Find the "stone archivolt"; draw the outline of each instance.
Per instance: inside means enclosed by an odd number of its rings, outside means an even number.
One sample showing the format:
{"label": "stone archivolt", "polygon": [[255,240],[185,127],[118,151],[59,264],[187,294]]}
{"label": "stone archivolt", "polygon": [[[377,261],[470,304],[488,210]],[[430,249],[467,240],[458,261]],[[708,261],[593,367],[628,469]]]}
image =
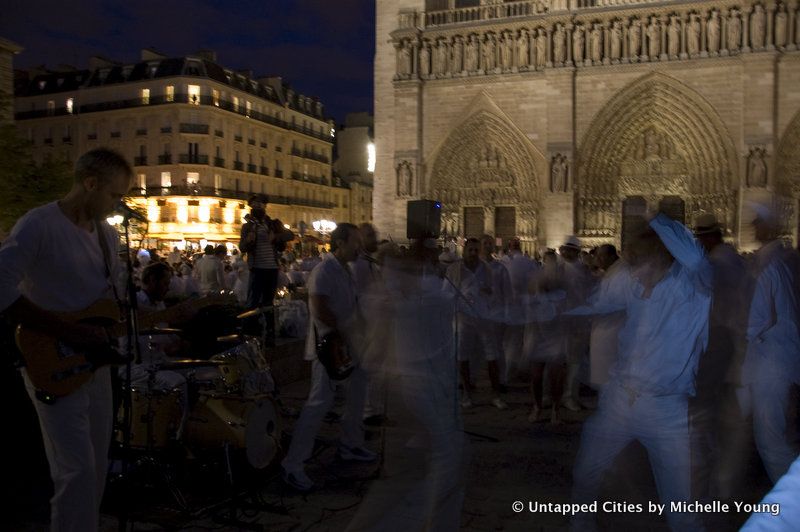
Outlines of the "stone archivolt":
{"label": "stone archivolt", "polygon": [[798,112],[785,130],[777,151],[776,182],[778,192],[783,195],[792,198],[795,202],[800,199],[800,112]]}
{"label": "stone archivolt", "polygon": [[442,203],[444,224],[448,234],[458,234],[464,206],[477,206],[492,209],[497,206],[517,206],[517,221],[520,236],[530,239],[535,238],[539,191],[537,166],[541,168],[547,166],[542,156],[520,132],[505,117],[483,110],[471,116],[453,130],[431,158],[433,162],[429,177],[428,196],[438,198]]}
{"label": "stone archivolt", "polygon": [[586,236],[610,236],[619,234],[622,201],[628,196],[643,196],[654,208],[663,196],[678,196],[684,198],[689,221],[699,211],[715,212],[730,228],[734,226],[736,209],[735,192],[738,186],[736,153],[726,129],[712,107],[690,88],[663,74],[654,73],[634,82],[615,96],[594,119],[585,135],[578,151],[577,198],[576,221],[578,232]]}
{"label": "stone archivolt", "polygon": [[[395,80],[427,79],[503,74],[540,70],[548,67],[587,66],[704,58],[773,50],[796,50],[800,44],[800,14],[796,0],[788,2],[762,2],[734,4],[727,2],[681,5],[654,6],[629,4],[610,11],[606,5],[601,13],[581,8],[574,13],[557,12],[533,14],[535,10],[529,10],[530,16],[498,20],[478,28],[435,28],[424,30],[405,23],[409,14],[401,12],[401,26],[393,35],[397,56]],[[437,55],[431,68],[431,55],[434,51]]]}

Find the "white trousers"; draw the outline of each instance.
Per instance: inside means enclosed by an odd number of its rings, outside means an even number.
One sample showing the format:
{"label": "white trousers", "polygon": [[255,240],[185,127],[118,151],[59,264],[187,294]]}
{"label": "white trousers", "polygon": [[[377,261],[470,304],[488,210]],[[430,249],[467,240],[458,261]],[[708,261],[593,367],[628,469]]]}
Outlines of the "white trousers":
{"label": "white trousers", "polygon": [[108,454],[112,433],[112,397],[109,367],[104,367],[96,371],[91,380],[70,395],[57,399],[54,404],[48,405],[35,398],[35,389],[23,368],[22,373],[27,391],[37,412],[54,488],[54,494],[51,500],[51,531],[91,532],[99,528],[99,509],[103,494],[108,466]]}
{"label": "white trousers", "polygon": [[342,435],[340,439],[341,443],[348,447],[362,447],[364,442],[364,430],[362,424],[362,418],[366,393],[367,379],[365,371],[359,365],[346,380],[337,382],[330,380],[324,367],[318,360],[314,360],[312,367],[312,386],[307,400],[295,425],[289,450],[282,464],[285,471],[296,471],[304,469],[304,462],[311,457],[315,439],[325,415],[333,406],[335,394],[334,385],[347,386],[347,395],[344,415],[341,422]]}

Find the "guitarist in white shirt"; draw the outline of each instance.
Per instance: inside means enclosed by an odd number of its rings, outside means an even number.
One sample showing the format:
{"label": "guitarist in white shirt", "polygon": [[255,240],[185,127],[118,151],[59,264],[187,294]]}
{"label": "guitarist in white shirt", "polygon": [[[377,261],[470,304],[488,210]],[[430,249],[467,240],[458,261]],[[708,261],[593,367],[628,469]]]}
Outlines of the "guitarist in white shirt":
{"label": "guitarist in white shirt", "polygon": [[[68,322],[56,313],[81,311],[102,298],[113,298],[112,279],[118,279],[117,234],[104,219],[129,190],[133,173],[130,165],[121,154],[102,148],[87,152],[77,160],[73,187],[64,198],[31,210],[18,221],[0,250],[0,310],[17,323],[52,334],[74,349],[100,349],[108,346],[109,340],[102,327]],[[109,367],[101,367],[79,389],[48,404],[33,386],[24,368],[22,372],[27,390],[38,414],[55,493],[51,501],[51,530],[90,532],[98,529],[99,509],[106,478],[108,450],[112,432],[112,406]]]}

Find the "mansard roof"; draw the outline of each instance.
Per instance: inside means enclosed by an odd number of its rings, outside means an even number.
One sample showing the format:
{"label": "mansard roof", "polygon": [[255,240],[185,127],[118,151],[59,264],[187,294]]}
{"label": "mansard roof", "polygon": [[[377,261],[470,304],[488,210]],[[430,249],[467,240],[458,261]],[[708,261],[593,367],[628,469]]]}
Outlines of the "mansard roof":
{"label": "mansard roof", "polygon": [[15,92],[17,97],[44,95],[95,87],[108,86],[154,79],[180,76],[206,78],[300,112],[324,121],[323,107],[318,98],[305,96],[294,91],[289,84],[278,78],[253,79],[252,74],[233,71],[202,57],[188,56],[176,58],[157,58],[126,65],[109,62],[102,66],[89,70],[74,70],[65,72],[41,71],[33,73],[16,72]]}

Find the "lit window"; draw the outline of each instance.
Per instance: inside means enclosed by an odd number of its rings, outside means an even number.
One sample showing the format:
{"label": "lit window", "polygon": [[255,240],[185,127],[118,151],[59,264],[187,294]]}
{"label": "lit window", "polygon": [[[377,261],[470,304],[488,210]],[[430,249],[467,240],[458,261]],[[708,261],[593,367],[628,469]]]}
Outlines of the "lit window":
{"label": "lit window", "polygon": [[168,102],[173,102],[174,100],[175,91],[174,90],[174,86],[170,85],[165,87],[165,100]]}
{"label": "lit window", "polygon": [[69,97],[66,101],[66,109],[67,113],[72,114],[73,114],[74,106],[74,99]]}
{"label": "lit window", "polygon": [[161,185],[163,188],[167,188],[171,187],[171,173],[169,172],[162,172],[161,175]]}
{"label": "lit window", "polygon": [[149,222],[158,222],[160,215],[160,207],[157,205],[149,205],[147,209],[147,218]]}
{"label": "lit window", "polygon": [[187,180],[186,178],[187,185],[194,185],[199,183],[199,173],[197,172],[187,172]]}
{"label": "lit window", "polygon": [[368,172],[375,172],[376,158],[376,152],[374,143],[370,143],[367,145],[368,161]]}
{"label": "lit window", "polygon": [[330,130],[330,135],[331,137],[335,137],[335,130],[336,129],[332,128]]}
{"label": "lit window", "polygon": [[178,222],[183,223],[188,223],[188,205],[178,205],[176,215]]}
{"label": "lit window", "polygon": [[247,117],[249,117],[251,113],[252,107],[252,105],[250,101],[246,101],[245,103],[245,107],[246,111],[245,113]]}
{"label": "lit window", "polygon": [[149,105],[150,101],[150,89],[146,88],[142,89],[141,90],[141,103],[144,105]]}
{"label": "lit window", "polygon": [[233,96],[233,105],[234,111],[238,111],[239,109],[239,99],[237,96]]}
{"label": "lit window", "polygon": [[144,194],[146,193],[146,174],[142,173],[138,174],[138,182],[141,193]]}
{"label": "lit window", "polygon": [[215,174],[214,177],[214,187],[217,191],[218,190],[222,188],[222,179],[220,174]]}
{"label": "lit window", "polygon": [[200,87],[197,85],[188,85],[188,90],[189,102],[190,104],[199,105],[200,101]]}
{"label": "lit window", "polygon": [[205,223],[209,222],[210,218],[210,207],[207,205],[199,205],[198,210],[198,218],[200,222]]}
{"label": "lit window", "polygon": [[48,115],[53,115],[55,111],[55,101],[53,100],[48,100],[47,105],[47,111]]}
{"label": "lit window", "polygon": [[216,107],[220,105],[220,94],[219,90],[215,89],[212,89],[212,95],[213,103]]}

